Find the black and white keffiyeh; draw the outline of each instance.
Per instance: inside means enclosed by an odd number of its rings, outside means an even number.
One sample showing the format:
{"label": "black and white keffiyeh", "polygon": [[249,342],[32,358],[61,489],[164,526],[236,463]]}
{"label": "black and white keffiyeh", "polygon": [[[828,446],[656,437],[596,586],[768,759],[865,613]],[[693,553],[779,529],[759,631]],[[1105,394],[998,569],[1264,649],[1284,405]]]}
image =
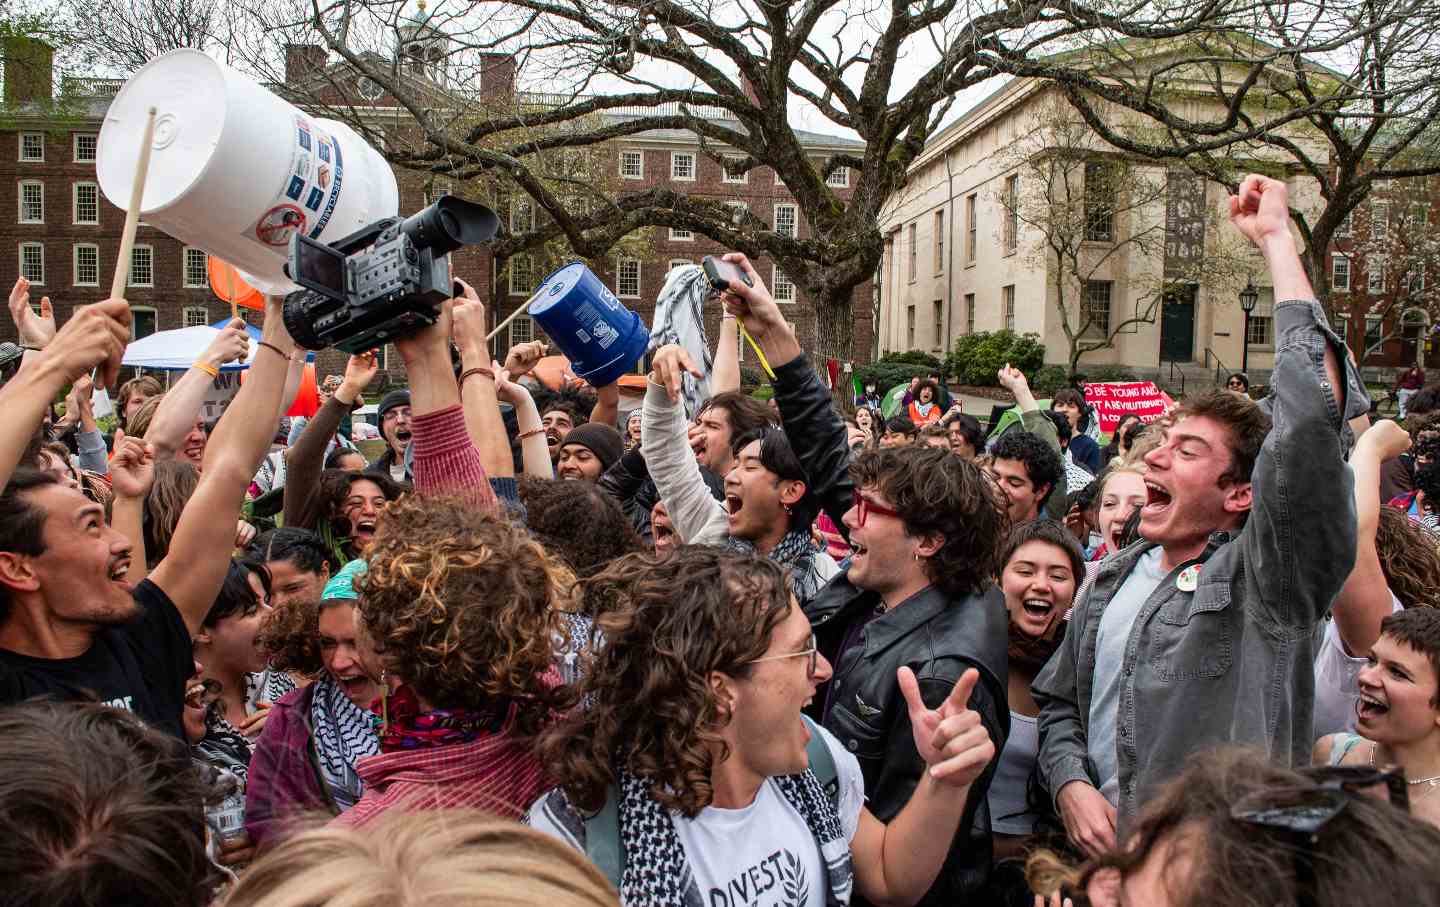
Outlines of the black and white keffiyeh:
{"label": "black and white keffiyeh", "polygon": [[[833,559],[817,546],[807,527],[797,527],[786,533],[766,557],[773,562],[787,568],[789,572],[792,590],[801,606],[808,603],[818,592],[839,570]],[[750,542],[730,536],[727,543],[730,550],[753,555],[756,549]]]}
{"label": "black and white keffiyeh", "polygon": [[673,343],[682,346],[704,375],[698,379],[688,373],[683,375],[682,397],[687,420],[693,420],[710,396],[709,377],[713,368],[713,356],[704,327],[703,304],[713,293],[701,267],[696,265],[683,265],[670,270],[657,300],[647,353],[652,353],[662,346]]}
{"label": "black and white keffiyeh", "polygon": [[354,704],[328,673],[315,682],[310,714],[318,763],[327,788],[336,805],[343,811],[353,806],[363,792],[363,784],[355,769],[358,759],[380,753],[379,742],[369,712]]}

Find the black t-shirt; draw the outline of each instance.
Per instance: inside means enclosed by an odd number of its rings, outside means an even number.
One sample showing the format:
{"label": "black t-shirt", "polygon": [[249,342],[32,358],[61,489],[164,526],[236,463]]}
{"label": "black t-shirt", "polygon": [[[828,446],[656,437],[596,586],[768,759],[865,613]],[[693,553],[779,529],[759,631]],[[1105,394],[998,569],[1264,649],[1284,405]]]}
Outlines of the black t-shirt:
{"label": "black t-shirt", "polygon": [[63,659],[35,658],[0,649],[0,704],[12,704],[39,696],[62,700],[94,700],[134,712],[151,726],[184,739],[181,719],[186,681],[193,673],[192,641],[180,613],[163,590],[147,579],[132,592],[143,613],[124,625],[101,629],[88,651],[78,657]]}

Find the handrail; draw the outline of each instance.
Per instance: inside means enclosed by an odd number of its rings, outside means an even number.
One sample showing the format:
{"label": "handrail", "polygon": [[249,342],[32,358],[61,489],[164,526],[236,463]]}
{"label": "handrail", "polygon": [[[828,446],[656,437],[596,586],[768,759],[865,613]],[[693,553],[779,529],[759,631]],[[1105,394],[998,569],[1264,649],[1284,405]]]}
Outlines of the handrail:
{"label": "handrail", "polygon": [[[1173,387],[1177,369],[1177,360],[1168,360],[1170,368],[1169,373],[1169,382],[1171,387]],[[1180,397],[1185,397],[1185,390],[1186,376],[1183,369],[1179,369],[1180,385],[1180,389],[1179,393]]]}
{"label": "handrail", "polygon": [[1207,346],[1205,350],[1205,364],[1208,369],[1209,361],[1212,357],[1216,364],[1214,376],[1214,383],[1218,386],[1226,379],[1231,371],[1223,362],[1213,349]]}

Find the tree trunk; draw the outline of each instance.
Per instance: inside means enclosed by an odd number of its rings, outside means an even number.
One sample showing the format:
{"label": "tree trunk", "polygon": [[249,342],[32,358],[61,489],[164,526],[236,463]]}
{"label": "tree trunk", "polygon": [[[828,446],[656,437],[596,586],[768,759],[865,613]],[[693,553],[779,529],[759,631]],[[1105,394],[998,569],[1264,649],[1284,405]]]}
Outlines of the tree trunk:
{"label": "tree trunk", "polygon": [[815,323],[815,346],[807,351],[814,365],[822,368],[827,357],[843,361],[853,361],[853,314],[850,308],[854,290],[829,289],[821,293],[812,293],[809,297],[813,300]]}

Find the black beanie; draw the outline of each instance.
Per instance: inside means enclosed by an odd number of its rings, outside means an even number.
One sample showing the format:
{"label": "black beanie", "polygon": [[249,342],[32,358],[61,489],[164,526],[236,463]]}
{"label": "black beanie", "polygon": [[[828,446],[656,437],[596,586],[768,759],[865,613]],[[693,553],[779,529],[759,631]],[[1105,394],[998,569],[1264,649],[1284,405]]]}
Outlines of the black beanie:
{"label": "black beanie", "polygon": [[409,390],[394,390],[385,394],[378,405],[376,415],[377,421],[383,422],[385,414],[388,410],[412,404]]}
{"label": "black beanie", "polygon": [[601,461],[602,471],[607,470],[620,458],[624,451],[623,441],[618,431],[606,423],[588,422],[571,430],[561,441],[561,446],[576,444],[586,447]]}

